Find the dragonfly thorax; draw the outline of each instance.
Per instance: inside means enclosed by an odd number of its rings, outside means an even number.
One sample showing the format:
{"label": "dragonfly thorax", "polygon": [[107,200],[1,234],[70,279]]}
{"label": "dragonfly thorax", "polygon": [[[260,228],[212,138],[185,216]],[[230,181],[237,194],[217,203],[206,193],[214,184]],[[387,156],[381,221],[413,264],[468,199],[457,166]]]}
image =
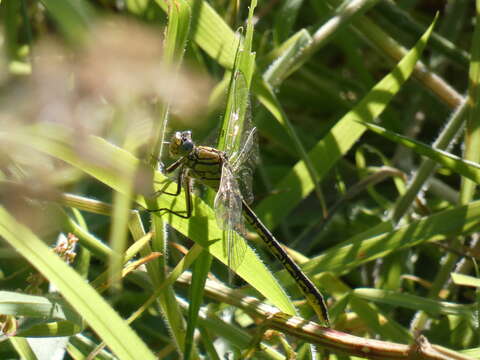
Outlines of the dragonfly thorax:
{"label": "dragonfly thorax", "polygon": [[184,156],[189,154],[195,149],[195,145],[192,139],[191,131],[176,131],[172,137],[169,147],[169,151],[172,157],[177,157]]}

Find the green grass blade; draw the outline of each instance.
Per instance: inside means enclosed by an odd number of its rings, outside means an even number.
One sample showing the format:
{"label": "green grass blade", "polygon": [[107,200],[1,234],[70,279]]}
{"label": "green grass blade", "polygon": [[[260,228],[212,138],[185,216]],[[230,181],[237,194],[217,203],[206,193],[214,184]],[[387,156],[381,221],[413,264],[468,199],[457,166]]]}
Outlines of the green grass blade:
{"label": "green grass blade", "polygon": [[[69,352],[74,359],[81,359],[85,358],[96,348],[96,344],[89,338],[80,334],[70,338],[67,348]],[[104,350],[102,350],[93,360],[116,360],[117,358],[112,354]]]}
{"label": "green grass blade", "polygon": [[470,276],[462,274],[456,273],[451,273],[451,277],[453,282],[457,285],[465,286],[474,287],[480,288],[480,279]]}
{"label": "green grass blade", "polygon": [[67,39],[71,41],[74,44],[78,45],[78,41],[83,41],[85,37],[94,17],[94,14],[88,3],[83,0],[67,0],[63,1],[49,0],[41,0],[41,2],[45,7],[57,24]]}
{"label": "green grass blade", "polygon": [[61,209],[55,209],[55,213],[59,214],[59,219],[63,219],[63,225],[66,230],[76,235],[79,239],[82,245],[84,246],[100,259],[105,260],[111,257],[112,252],[111,248],[94,235],[85,229],[77,223]]}
{"label": "green grass blade", "polygon": [[306,48],[312,41],[310,34],[304,30],[296,34],[283,45],[282,53],[276,57],[273,63],[266,67],[266,70],[263,74],[263,79],[274,88],[280,86],[289,74],[291,74],[303,65],[302,63],[296,61],[298,54]]}
{"label": "green grass blade", "polygon": [[370,301],[391,305],[398,307],[403,307],[415,310],[419,310],[420,309],[434,315],[451,315],[472,317],[472,311],[473,309],[471,305],[467,305],[441,301],[434,300],[418,296],[386,290],[363,288],[358,288],[353,291],[354,296]]}
{"label": "green grass blade", "polygon": [[[191,38],[211,57],[224,67],[230,69],[233,67],[236,50],[236,42],[234,33],[221,17],[218,14],[206,1],[194,1],[192,7]],[[166,12],[168,12],[168,5],[166,1],[155,0],[158,5]]]}
{"label": "green grass blade", "polygon": [[[380,335],[384,338],[403,343],[407,343],[412,341],[412,336],[410,332],[388,316],[377,306],[371,302],[351,295],[349,301],[349,306],[368,326],[371,329],[376,333]],[[387,321],[383,320],[387,318]]]}
{"label": "green grass blade", "polygon": [[[170,71],[177,73],[182,62],[187,41],[189,37],[191,9],[189,3],[183,0],[179,1],[165,2],[163,3],[168,6],[168,23],[164,45],[164,50],[163,62]],[[155,287],[160,286],[167,276],[166,272],[168,255],[167,248],[167,233],[165,230],[166,223],[161,218],[152,215],[152,229],[154,232],[154,236],[152,240],[152,250],[160,252],[165,255],[155,260],[153,265],[148,266],[149,272]],[[183,352],[185,339],[185,321],[176,300],[174,291],[171,286],[167,286],[158,299],[169,327],[170,328],[180,352]],[[162,159],[165,135],[169,117],[171,98],[167,96],[167,100],[159,105],[158,116],[158,120],[154,124],[152,142],[149,151],[151,156],[148,160],[152,169],[156,169],[158,159]],[[147,198],[147,203],[151,206],[156,202]],[[174,82],[172,86],[178,86]]]}
{"label": "green grass blade", "polygon": [[[472,41],[470,66],[469,73],[469,83],[467,103],[468,104],[467,113],[468,114],[465,138],[465,147],[464,158],[480,164],[480,87],[480,4],[477,0],[476,7],[476,22],[475,29]],[[468,203],[474,195],[477,184],[471,182],[466,179],[463,179],[460,195],[460,199],[461,203]]]}
{"label": "green grass blade", "polygon": [[22,4],[22,1],[4,1],[0,3],[0,14],[2,18],[4,34],[5,48],[5,52],[10,60],[14,60],[18,58],[18,53],[20,45],[19,40],[20,35],[19,34],[20,17],[19,15]]}
{"label": "green grass blade", "polygon": [[[417,170],[404,195],[397,200],[394,208],[391,213],[390,217],[394,223],[398,223],[408,210],[423,187],[425,183],[434,171],[436,166],[435,161],[427,159],[425,159]],[[441,132],[433,144],[434,147],[440,149],[446,149],[450,143],[454,140],[455,136],[461,128],[464,122],[463,117],[466,107],[466,101],[461,106],[456,109],[449,119],[447,124]]]}
{"label": "green grass blade", "polygon": [[[121,275],[123,254],[127,246],[128,236],[128,225],[130,213],[131,201],[133,193],[133,184],[131,182],[125,184],[126,193],[115,192],[113,196],[112,212],[111,216],[110,233],[109,243],[112,249],[110,256],[109,267],[109,275],[112,287],[121,290]],[[125,178],[133,179],[134,174],[126,174]]]}
{"label": "green grass blade", "polygon": [[[359,234],[331,248],[305,265],[304,270],[310,273],[319,273],[323,271],[344,272],[355,268],[360,265],[399,250],[415,246],[428,241],[439,241],[447,238],[452,235],[469,234],[478,230],[480,222],[480,201],[475,201],[466,206],[457,207],[435,214],[401,227],[393,231],[389,231],[372,237],[371,231]],[[383,223],[391,227],[391,223]]]}
{"label": "green grass blade", "polygon": [[46,321],[30,326],[27,328],[20,328],[17,336],[26,337],[57,337],[72,336],[77,334],[85,330],[84,327],[79,326],[69,321]]}
{"label": "green grass blade", "polygon": [[343,321],[348,321],[345,312],[347,306],[358,315],[360,321],[366,325],[372,334],[382,334],[382,338],[402,343],[408,343],[412,340],[412,336],[409,331],[402,326],[397,322],[382,309],[370,302],[351,296],[352,289],[344,283],[340,277],[328,272],[324,272],[318,278],[318,282],[336,299],[333,305],[330,309],[330,316],[334,319],[336,326],[342,328]]}
{"label": "green grass blade", "polygon": [[432,147],[402,135],[392,132],[377,125],[361,121],[361,123],[370,130],[390,140],[403,145],[426,157],[433,160],[459,174],[473,181],[478,184],[480,181],[480,165],[476,163],[463,159],[446,151],[433,148]]}
{"label": "green grass blade", "polygon": [[[376,24],[367,17],[361,17],[355,21],[355,28],[368,38],[370,42],[374,45],[374,48],[379,50],[382,56],[394,61],[401,58],[407,51],[392,38],[385,33],[381,27]],[[455,108],[461,104],[462,100],[462,96],[443,79],[439,76],[428,69],[424,64],[419,62],[413,72],[413,77],[417,79],[425,88],[433,92],[438,98],[451,107]]]}
{"label": "green grass blade", "polygon": [[92,328],[121,359],[154,359],[155,357],[135,333],[125,323],[103,298],[92,288],[71,268],[61,260],[39,239],[27,228],[16,221],[4,208],[0,208],[0,233],[3,238],[34,266],[50,281],[55,284],[59,291],[77,312],[81,314]]}
{"label": "green grass blade", "polygon": [[263,79],[259,79],[255,83],[255,92],[259,101],[266,107],[287,132],[294,145],[297,152],[305,165],[306,172],[303,174],[309,177],[321,206],[325,214],[326,207],[321,189],[319,184],[321,177],[312,160],[311,154],[307,152],[296,132],[293,124],[289,121],[288,117],[270,86],[263,80]]}
{"label": "green grass blade", "polygon": [[[163,62],[172,72],[176,72],[182,62],[187,42],[189,36],[191,12],[190,5],[184,0],[180,0],[168,7],[168,17],[169,21],[164,42],[164,51]],[[151,139],[151,156],[149,161],[153,168],[156,168],[158,159],[162,159],[165,136],[169,115],[170,104],[171,100],[167,98],[167,102],[159,105],[159,109],[158,120],[154,122],[153,135]]]}
{"label": "green grass blade", "polygon": [[0,291],[0,313],[7,315],[21,316],[41,318],[57,319],[70,321],[78,325],[82,325],[82,319],[63,299],[55,298],[55,295],[51,298],[43,296],[36,296],[32,295],[6,291]]}
{"label": "green grass blade", "polygon": [[[224,321],[216,317],[207,316],[203,311],[200,321],[203,328],[212,332],[218,332],[222,334],[222,338],[226,339],[235,349],[240,350],[248,348],[252,343],[253,336],[248,332]],[[260,351],[255,354],[257,359],[276,360],[285,359],[285,356],[272,347],[261,343],[257,345]]]}
{"label": "green grass blade", "polygon": [[[91,252],[87,249],[85,247],[81,247],[77,253],[73,267],[83,278],[87,279],[90,267],[91,256]],[[88,232],[88,226],[83,216],[79,210],[74,208],[70,208],[75,219],[79,224],[80,227]]]}
{"label": "green grass blade", "polygon": [[[382,1],[377,5],[375,11],[377,9],[379,14],[389,20],[392,24],[399,25],[403,31],[405,31],[416,37],[421,36],[424,27],[399,6],[393,2],[389,1]],[[431,41],[432,46],[440,51],[454,61],[464,66],[467,66],[470,56],[468,52],[456,46],[453,42],[437,33],[433,33]],[[456,17],[453,21],[459,21]]]}
{"label": "green grass blade", "polygon": [[13,337],[9,339],[12,345],[22,360],[37,360],[37,358],[35,354],[28,343],[27,339],[19,337]]}
{"label": "green grass blade", "polygon": [[[321,180],[341,156],[345,155],[365,130],[356,120],[372,120],[380,115],[384,111],[388,104],[412,73],[415,65],[421,55],[435,24],[435,20],[417,43],[389,74],[376,84],[372,90],[349,112],[341,118],[323,139],[318,142],[308,154],[309,159],[317,159],[314,166]],[[274,227],[298,205],[314,188],[314,184],[308,174],[308,168],[304,161],[300,161],[293,167],[292,171],[288,174],[277,184],[278,194],[262,201],[256,208],[256,212],[264,221],[268,227]]]}
{"label": "green grass blade", "polygon": [[303,0],[284,0],[275,16],[274,26],[273,33],[273,37],[276,44],[280,44],[286,40],[292,30],[300,9],[303,3]]}
{"label": "green grass blade", "polygon": [[198,318],[201,305],[203,302],[203,298],[205,283],[211,266],[212,256],[207,251],[203,250],[194,264],[191,286],[189,290],[189,298],[190,300],[188,310],[188,320],[185,338],[185,344],[184,359],[189,360],[190,358],[194,342],[194,332],[198,324]]}
{"label": "green grass blade", "polygon": [[291,55],[290,63],[295,65],[290,67],[281,67],[285,72],[281,73],[277,73],[277,77],[283,80],[301,67],[311,58],[313,54],[325,45],[343,28],[351,23],[354,18],[360,15],[376,4],[380,0],[346,0],[336,10],[332,17],[329,18],[311,37],[311,41],[302,47],[298,47],[296,53],[291,52],[290,57]]}

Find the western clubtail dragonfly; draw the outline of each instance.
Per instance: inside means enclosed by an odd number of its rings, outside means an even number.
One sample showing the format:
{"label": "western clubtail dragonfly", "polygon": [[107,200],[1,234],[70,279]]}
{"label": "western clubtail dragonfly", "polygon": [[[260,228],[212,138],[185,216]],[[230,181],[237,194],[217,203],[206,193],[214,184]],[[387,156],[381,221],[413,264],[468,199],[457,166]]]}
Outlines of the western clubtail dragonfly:
{"label": "western clubtail dragonfly", "polygon": [[329,325],[328,311],[322,295],[312,282],[302,271],[294,261],[285,251],[275,237],[261,221],[242,197],[235,175],[237,169],[241,168],[241,163],[248,157],[248,153],[254,141],[255,127],[246,137],[246,141],[238,155],[233,156],[230,163],[227,153],[212,147],[198,146],[192,141],[191,131],[175,132],[169,146],[170,154],[179,158],[166,169],[166,173],[171,173],[178,169],[177,189],[175,193],[165,193],[171,195],[179,195],[183,184],[186,195],[186,214],[166,208],[147,210],[151,212],[165,211],[184,218],[189,218],[192,213],[192,206],[190,192],[191,178],[217,191],[215,202],[217,221],[221,227],[228,226],[241,233],[242,215],[255,230],[271,252],[283,265],[298,285],[301,291],[314,310],[321,322]]}

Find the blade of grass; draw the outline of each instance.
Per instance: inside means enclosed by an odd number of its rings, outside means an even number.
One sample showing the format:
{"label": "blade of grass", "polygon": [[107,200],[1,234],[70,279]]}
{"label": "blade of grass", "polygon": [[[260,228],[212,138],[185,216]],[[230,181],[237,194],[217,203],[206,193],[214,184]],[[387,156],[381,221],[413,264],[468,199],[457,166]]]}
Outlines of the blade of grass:
{"label": "blade of grass", "polygon": [[[433,172],[436,166],[435,161],[426,158],[422,163],[409,184],[407,190],[403,196],[397,199],[395,206],[391,213],[390,217],[396,225],[406,213],[416,197],[423,187],[426,181]],[[433,148],[446,149],[453,140],[464,122],[463,115],[466,109],[466,102],[463,102],[451,116],[447,124],[441,132],[433,144]]]}
{"label": "blade of grass", "polygon": [[88,30],[94,18],[94,12],[87,2],[83,0],[67,0],[63,1],[49,0],[41,0],[41,2],[45,7],[59,27],[65,36],[73,45],[77,45],[84,40]]}
{"label": "blade of grass", "polygon": [[[226,339],[234,348],[240,351],[248,347],[251,343],[252,337],[249,333],[218,318],[210,315],[203,309],[201,310],[199,321],[203,329],[222,334],[222,338]],[[268,359],[277,360],[284,359],[284,356],[271,347],[260,343],[259,346],[261,352],[257,353],[259,359]],[[182,303],[185,307],[186,303]]]}
{"label": "blade of grass", "polygon": [[28,343],[27,339],[19,337],[11,337],[9,340],[12,345],[22,360],[37,360],[37,358],[35,354]]}
{"label": "blade of grass", "polygon": [[467,305],[435,300],[409,294],[385,290],[366,288],[358,288],[353,291],[353,295],[366,300],[384,304],[388,304],[397,307],[403,307],[416,310],[420,309],[434,315],[451,315],[472,317],[472,305]]}
{"label": "blade of grass", "polygon": [[0,208],[0,233],[5,240],[44,275],[47,279],[53,283],[64,297],[77,312],[81,314],[92,328],[121,359],[136,359],[140,357],[146,359],[156,359],[148,348],[133,331],[124,322],[118,315],[95,290],[90,287],[76,272],[61,260],[39,239],[28,229],[16,221],[4,208]]}
{"label": "blade of grass", "polygon": [[[340,277],[329,272],[325,272],[318,276],[318,281],[335,299],[335,303],[330,309],[330,314],[338,313],[334,322],[337,328],[343,328],[342,324],[349,321],[345,313],[345,307],[348,305],[352,311],[356,313],[361,320],[368,328],[372,332],[382,336],[381,338],[402,343],[409,343],[412,339],[411,333],[404,327],[398,323],[382,309],[370,302],[351,296],[352,289],[344,283]],[[341,305],[343,300],[346,305]],[[341,309],[336,309],[338,305]],[[348,327],[350,325],[344,324]]]}
{"label": "blade of grass", "polygon": [[[424,27],[399,6],[392,1],[388,0],[389,1],[382,1],[377,5],[375,9],[379,14],[398,26],[404,31],[406,31],[416,37],[420,36]],[[470,56],[467,51],[461,49],[448,39],[440,35],[436,31],[432,35],[431,43],[433,47],[459,64],[466,67],[468,65]]]}
{"label": "blade of grass", "polygon": [[426,157],[467,178],[478,184],[480,181],[480,164],[463,159],[446,151],[436,149],[430,146],[402,135],[393,132],[374,124],[363,121],[360,122],[370,130],[392,141],[403,145]]}
{"label": "blade of grass", "polygon": [[[480,98],[480,93],[478,89],[480,74],[480,67],[478,63],[480,55],[480,23],[480,2],[477,0],[476,13],[476,18],[477,22],[472,42],[470,71],[469,76],[470,81],[468,94],[466,102],[467,106],[467,124],[465,136],[465,148],[464,157],[469,160],[478,163],[480,160],[480,155],[478,151],[480,144],[479,112],[478,101]],[[456,253],[450,251],[441,262],[442,265],[436,275],[429,293],[429,297],[434,299],[438,297],[440,291],[448,282],[449,276],[459,257]],[[476,183],[468,179],[463,177],[460,192],[460,204],[468,204],[472,199],[475,191]],[[427,312],[423,311],[416,314],[410,328],[420,331],[425,328],[428,322]],[[465,239],[461,237],[454,237],[449,245],[455,248],[461,248]]]}
{"label": "blade of grass", "polygon": [[[82,246],[77,253],[73,266],[78,273],[87,280],[90,267],[91,253],[88,249]],[[75,219],[81,228],[88,232],[88,227],[87,223],[79,210],[71,207],[71,210]]]}
{"label": "blade of grass", "polygon": [[[67,349],[71,357],[75,359],[85,359],[91,351],[95,346],[95,343],[90,339],[85,336],[78,334],[77,336],[71,337],[67,346]],[[103,350],[93,360],[115,360],[117,359],[114,355],[107,351]]]}
{"label": "blade of grass", "polygon": [[[236,49],[236,43],[234,33],[217,12],[205,1],[192,1],[192,12],[191,35],[192,40],[196,42],[203,50],[225,68],[230,69],[233,67]],[[154,0],[165,12],[169,12],[167,2],[159,0]]]}
{"label": "blade of grass", "polygon": [[[377,83],[374,87],[353,109],[340,119],[324,138],[317,143],[307,156],[311,159],[316,159],[315,167],[321,180],[339,158],[348,152],[365,130],[356,120],[372,120],[380,115],[411,74],[417,61],[420,57],[435,23],[435,20],[417,43],[390,73]],[[293,168],[277,185],[279,193],[264,200],[256,207],[256,212],[268,227],[274,227],[314,189],[314,184],[308,175],[307,166],[304,161],[300,161]],[[275,110],[274,103],[272,106]]]}
{"label": "blade of grass", "polygon": [[295,66],[284,67],[285,72],[281,76],[277,75],[277,77],[281,77],[282,81],[298,69],[311,58],[311,56],[331,40],[334,35],[343,28],[351,23],[355,17],[360,15],[376,4],[380,0],[349,0],[343,2],[336,10],[334,14],[312,35],[311,41],[305,46],[297,49],[299,50],[296,54],[292,54],[291,64]]}
{"label": "blade of grass", "polygon": [[273,33],[273,37],[276,44],[279,44],[286,40],[292,30],[300,9],[303,3],[303,0],[285,0],[282,4],[279,9],[275,14],[274,26]]}
{"label": "blade of grass", "polygon": [[185,346],[184,359],[189,360],[192,352],[194,336],[194,332],[197,327],[200,307],[203,302],[203,296],[205,284],[211,265],[212,257],[207,251],[203,250],[201,254],[198,256],[198,260],[194,262],[194,267],[191,286],[189,289],[189,294],[188,319],[187,328],[185,336]]}
{"label": "blade of grass", "polygon": [[[139,318],[162,294],[165,288],[170,287],[186,269],[190,267],[192,263],[196,260],[203,250],[198,244],[195,244],[188,252],[182,260],[180,260],[176,266],[168,275],[165,279],[155,290],[150,296],[145,303],[144,303],[126,319],[127,324],[130,324]],[[102,343],[93,350],[90,356],[99,352],[105,347],[105,343]],[[189,350],[192,354],[193,357],[199,357],[195,350],[191,345]],[[187,349],[186,345],[189,340],[187,336],[183,341],[185,344],[185,349],[184,354],[187,354]]]}
{"label": "blade of grass", "polygon": [[[469,85],[467,102],[468,106],[467,111],[467,123],[465,137],[465,147],[464,158],[475,163],[480,163],[480,101],[480,13],[480,2],[476,1],[476,24],[472,42],[470,67],[469,76]],[[468,203],[472,198],[475,192],[476,184],[466,179],[462,179],[462,187],[460,193],[460,202],[464,204]]]}
{"label": "blade of grass", "polygon": [[[393,61],[397,61],[404,56],[407,50],[386,34],[383,30],[367,17],[361,15],[355,22],[355,28],[368,39],[374,45],[374,49],[379,51],[381,55]],[[422,62],[418,62],[415,66],[413,73],[413,77],[423,86],[428,89],[447,105],[453,108],[457,107],[463,102],[463,97],[451,86],[442,78],[428,69]]]}
{"label": "blade of grass", "polygon": [[109,265],[109,275],[112,286],[119,292],[121,289],[121,274],[123,254],[127,246],[128,234],[128,225],[130,213],[131,201],[133,194],[133,185],[134,173],[133,173],[123,175],[125,182],[122,186],[126,191],[125,193],[114,192],[113,197],[109,242],[112,250],[110,254]]}
{"label": "blade of grass", "polygon": [[111,257],[111,248],[103,242],[90,232],[86,230],[81,226],[77,223],[61,209],[58,207],[54,209],[51,206],[50,210],[52,210],[52,214],[58,214],[59,219],[63,220],[63,225],[66,231],[68,231],[72,233],[78,237],[83,247],[84,246],[100,259],[105,260]]}
{"label": "blade of grass", "polygon": [[[164,45],[164,54],[163,61],[175,74],[183,60],[186,44],[189,37],[191,11],[190,6],[185,0],[176,0],[172,1],[163,2],[168,8],[168,23]],[[164,281],[167,275],[165,271],[167,267],[167,236],[168,232],[164,230],[166,225],[161,217],[152,215],[152,228],[154,235],[152,242],[152,249],[165,255],[156,260],[148,267],[154,287],[158,287]],[[183,353],[185,346],[185,324],[184,319],[176,301],[174,291],[171,286],[167,286],[161,295],[158,299],[169,326],[174,336],[174,339],[180,353]],[[166,103],[159,104],[159,108],[158,121],[155,122],[149,151],[151,155],[148,161],[152,169],[156,169],[158,160],[162,158],[164,144],[165,132],[169,118],[169,112],[171,99],[167,99]],[[155,206],[156,200],[145,199],[150,208]],[[177,86],[174,82],[173,86]]]}
{"label": "blade of grass", "polygon": [[462,274],[456,273],[451,273],[451,277],[453,282],[457,285],[465,286],[474,287],[480,288],[480,279],[470,276]]}
{"label": "blade of grass", "polygon": [[268,84],[274,88],[276,88],[280,86],[289,74],[297,70],[303,63],[297,61],[298,54],[302,52],[312,41],[310,34],[305,30],[299,32],[283,45],[284,49],[279,55],[275,57],[273,62],[267,66],[263,74],[263,78]]}
{"label": "blade of grass", "polygon": [[302,160],[302,163],[305,167],[304,175],[307,176],[318,199],[322,208],[324,218],[326,215],[326,206],[322,192],[319,184],[321,179],[321,173],[320,175],[312,160],[312,154],[307,152],[297,134],[293,125],[289,120],[287,115],[283,109],[274,92],[265,81],[259,80],[254,83],[254,89],[258,99],[271,113],[275,118],[285,129],[293,143],[297,152]]}
{"label": "blade of grass", "polygon": [[307,272],[315,274],[324,271],[330,271],[338,273],[343,273],[369,261],[385,256],[393,252],[427,242],[439,241],[452,235],[469,234],[479,229],[480,221],[480,201],[475,201],[465,206],[461,206],[446,210],[387,232],[372,237],[370,231],[359,234],[329,249],[321,255],[309,261],[303,268]]}
{"label": "blade of grass", "polygon": [[[164,64],[174,72],[178,71],[179,66],[182,62],[187,41],[189,37],[191,10],[189,4],[184,0],[180,0],[175,3],[165,2],[168,6],[168,23],[164,45],[164,53],[163,60]],[[151,157],[149,161],[153,169],[156,168],[158,159],[162,159],[164,145],[165,131],[167,126],[169,113],[170,101],[159,105],[159,109],[158,120],[154,124],[153,134],[150,147],[151,151]],[[171,93],[175,93],[173,90]]]}
{"label": "blade of grass", "polygon": [[63,299],[56,297],[37,296],[7,291],[0,291],[0,313],[17,317],[37,318],[38,321],[22,322],[14,336],[27,337],[70,336],[78,333],[84,329],[84,324],[82,319],[78,313],[67,303]]}
{"label": "blade of grass", "polygon": [[18,1],[7,0],[0,3],[0,15],[2,15],[3,23],[4,36],[5,46],[5,52],[9,59],[10,60],[18,60],[18,53],[20,45],[19,42],[20,33],[19,35],[20,16],[18,15],[23,2]]}

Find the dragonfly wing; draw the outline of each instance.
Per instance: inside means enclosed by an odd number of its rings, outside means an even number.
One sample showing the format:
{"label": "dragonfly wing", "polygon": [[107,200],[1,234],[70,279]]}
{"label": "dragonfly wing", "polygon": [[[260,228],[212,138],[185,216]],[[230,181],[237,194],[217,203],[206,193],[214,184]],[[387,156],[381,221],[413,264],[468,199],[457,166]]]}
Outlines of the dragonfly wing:
{"label": "dragonfly wing", "polygon": [[236,175],[240,180],[238,181],[240,190],[243,198],[246,203],[249,204],[253,203],[254,198],[252,186],[253,173],[253,169],[247,166],[243,166],[238,170],[236,171]]}
{"label": "dragonfly wing", "polygon": [[252,156],[254,157],[253,162],[256,162],[258,158],[258,153],[255,149],[257,142],[257,130],[254,126],[246,135],[246,139],[242,147],[239,152],[231,156],[230,161],[232,167],[234,172],[244,163],[249,161]]}
{"label": "dragonfly wing", "polygon": [[242,198],[238,188],[238,184],[228,164],[224,164],[222,168],[222,175],[218,192],[217,192],[214,203],[217,223],[220,228],[224,230],[224,252],[228,259],[228,264],[229,268],[235,270],[242,263],[247,246],[243,238],[239,234],[244,234],[244,228],[242,210]]}
{"label": "dragonfly wing", "polygon": [[[228,261],[227,266],[228,264],[229,269],[234,271],[239,268],[243,261],[244,260],[247,248],[247,245],[243,237],[239,235],[236,231],[231,229],[226,232],[226,240],[223,245],[224,246],[223,250],[227,257]],[[233,274],[234,273],[230,272],[229,281],[232,282]]]}
{"label": "dragonfly wing", "polygon": [[217,223],[220,228],[224,230],[230,229],[241,230],[240,226],[243,224],[242,209],[242,199],[237,182],[230,168],[226,163],[222,168],[222,174],[218,191],[215,198],[214,204]]}
{"label": "dragonfly wing", "polygon": [[222,129],[226,132],[224,135],[224,141],[222,149],[230,156],[235,153],[240,151],[243,139],[242,135],[249,132],[251,128],[251,123],[249,117],[249,93],[247,84],[243,73],[237,69],[233,73],[229,90],[230,94],[229,102],[227,104],[227,110],[224,121],[225,124]]}
{"label": "dragonfly wing", "polygon": [[259,156],[257,136],[257,132],[254,126],[251,131],[246,134],[244,144],[240,152],[235,154],[231,161],[233,171],[237,179],[238,179],[239,187],[244,200],[249,204],[253,202],[252,182],[254,170],[258,162]]}

